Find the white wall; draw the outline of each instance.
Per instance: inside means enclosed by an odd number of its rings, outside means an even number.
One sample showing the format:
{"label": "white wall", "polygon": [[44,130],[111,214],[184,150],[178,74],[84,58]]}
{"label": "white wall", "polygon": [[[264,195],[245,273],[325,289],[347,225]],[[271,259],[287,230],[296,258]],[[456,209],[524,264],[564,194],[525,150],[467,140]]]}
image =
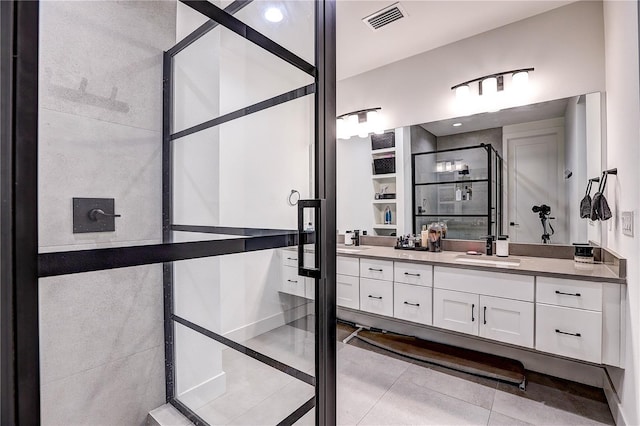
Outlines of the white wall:
{"label": "white wall", "polygon": [[[337,162],[336,166],[337,174],[337,225],[339,233],[343,234],[346,230],[365,229],[372,235],[374,220],[373,208],[371,202],[374,198],[374,186],[371,178],[372,174],[371,155],[371,142],[370,137],[362,138],[355,136],[347,140],[341,139],[337,140]],[[392,188],[387,192],[392,192]]]}
{"label": "white wall", "polygon": [[569,99],[565,113],[565,138],[564,157],[565,163],[564,168],[572,173],[571,177],[564,180],[567,204],[566,211],[569,235],[569,242],[584,243],[588,242],[587,237],[587,219],[580,218],[580,201],[584,196],[587,179],[586,117],[586,99],[578,96]]}
{"label": "white wall", "polygon": [[[44,1],[40,3],[39,94],[39,184],[39,248],[41,252],[100,248],[161,243],[162,239],[162,52],[175,44],[175,2]],[[99,424],[106,425],[140,425],[145,423],[147,413],[165,402],[162,264],[141,266],[46,278],[39,281],[41,420],[43,425]],[[72,197],[97,197],[114,198],[117,217],[115,232],[73,234],[72,229]],[[78,95],[82,79],[86,79],[86,93],[103,98],[104,102],[97,105]],[[127,104],[128,110],[116,109],[109,100],[114,86],[117,90],[116,100]]]}
{"label": "white wall", "polygon": [[528,98],[520,100],[522,105],[604,90],[604,66],[602,2],[582,1],[487,32],[480,35],[441,47],[338,82],[337,91],[337,110],[339,114],[374,106],[381,106],[389,128],[429,122],[464,115],[456,107],[454,94],[450,89],[453,85],[484,75],[506,70],[528,67],[535,67],[530,79],[532,90]]}
{"label": "white wall", "polygon": [[620,212],[625,211],[634,211],[634,225],[638,226],[638,212],[640,208],[640,145],[638,141],[640,136],[640,101],[638,51],[638,6],[636,2],[628,1],[605,1],[604,7],[605,43],[606,54],[607,128],[606,132],[607,138],[606,163],[609,168],[618,168],[618,175],[609,179],[607,197],[614,217],[604,225],[608,240],[608,247],[628,259],[628,268],[625,370],[609,369],[615,387],[621,400],[621,413],[628,426],[640,424],[639,393],[640,381],[640,266],[639,259],[640,247],[637,228],[633,237],[622,235],[620,223]]}

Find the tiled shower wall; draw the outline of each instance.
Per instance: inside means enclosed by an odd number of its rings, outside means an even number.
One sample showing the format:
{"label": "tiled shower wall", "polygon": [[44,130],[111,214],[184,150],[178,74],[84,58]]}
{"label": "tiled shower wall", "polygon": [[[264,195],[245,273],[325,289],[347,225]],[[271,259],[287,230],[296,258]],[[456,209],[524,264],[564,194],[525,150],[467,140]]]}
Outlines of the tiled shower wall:
{"label": "tiled shower wall", "polygon": [[[61,251],[156,243],[161,242],[162,61],[162,52],[175,44],[176,1],[42,1],[40,8],[39,210],[39,251]],[[164,364],[162,270],[160,264],[40,279],[40,336],[42,425],[142,425],[148,411],[164,403]],[[72,197],[114,197],[117,214],[115,233],[72,234]]]}

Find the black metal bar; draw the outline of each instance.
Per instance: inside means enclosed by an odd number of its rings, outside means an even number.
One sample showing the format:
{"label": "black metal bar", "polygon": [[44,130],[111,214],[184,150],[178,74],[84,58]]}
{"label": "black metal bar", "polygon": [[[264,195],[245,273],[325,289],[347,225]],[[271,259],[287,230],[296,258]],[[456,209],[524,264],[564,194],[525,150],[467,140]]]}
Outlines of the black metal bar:
{"label": "black metal bar", "polygon": [[420,183],[415,183],[414,186],[427,186],[431,185],[450,184],[468,183],[485,182],[489,182],[489,179],[473,179],[471,180],[447,181],[436,182]]}
{"label": "black metal bar", "polygon": [[185,232],[204,233],[226,235],[258,236],[290,234],[294,234],[298,231],[294,230],[270,229],[264,228],[246,228],[232,227],[212,226],[190,225],[175,225],[175,224],[170,226],[172,231]]}
{"label": "black metal bar", "polygon": [[415,156],[430,154],[435,154],[439,153],[452,152],[466,150],[480,148],[485,148],[486,144],[480,144],[476,146],[470,146],[440,150],[413,153],[410,155]]}
{"label": "black metal bar", "polygon": [[486,217],[486,214],[433,214],[428,214],[425,213],[421,214],[415,214],[416,217],[440,217],[444,218],[449,217]]}
{"label": "black metal bar", "polygon": [[[321,271],[319,265],[318,249],[321,242],[321,223],[318,218],[322,215],[323,200],[313,199],[315,200],[299,200],[297,204],[298,222],[298,229],[297,231],[299,236],[298,241],[298,275],[313,278],[321,278]],[[315,260],[314,265],[312,268],[304,266],[304,246],[305,242],[303,237],[304,233],[304,208],[313,208],[315,212],[317,234],[316,232],[317,237],[314,242],[315,248]]]}
{"label": "black metal bar", "polygon": [[209,424],[183,403],[176,398],[172,398],[172,399],[168,401],[171,405],[175,407],[178,411],[186,417],[196,426],[209,426]]}
{"label": "black metal bar", "polygon": [[36,256],[39,260],[38,277],[45,277],[144,265],[208,257],[295,246],[298,240],[297,233],[277,235],[258,237],[232,238],[233,239],[136,246],[48,253],[42,253]]}
{"label": "black metal bar", "polygon": [[2,345],[1,358],[2,368],[0,375],[2,396],[1,425],[40,425],[40,388],[38,294],[37,255],[38,251],[38,166],[38,69],[39,1],[0,1],[1,51],[1,137],[0,144],[2,183],[0,222],[2,237],[0,268],[1,272],[1,310]]}
{"label": "black metal bar", "polygon": [[263,363],[288,375],[315,387],[316,380],[313,376],[263,354],[207,329],[177,315],[173,314],[171,317],[172,320],[186,327],[218,342],[247,356]]}
{"label": "black metal bar", "polygon": [[[209,20],[203,24],[180,41],[173,47],[167,51],[167,52],[171,58],[186,48],[206,34],[219,25],[218,23],[212,20]],[[252,2],[254,0],[236,0],[223,9],[230,14],[234,14]]]}
{"label": "black metal bar", "polygon": [[335,0],[323,0],[315,3],[315,45],[316,83],[315,109],[316,113],[315,128],[315,197],[326,201],[317,222],[322,238],[316,244],[316,261],[320,265],[321,277],[315,281],[315,293],[316,381],[316,425],[336,425],[336,352],[337,348],[336,329],[336,164],[336,8]]}
{"label": "black metal bar", "polygon": [[12,425],[16,424],[16,415],[15,372],[14,357],[15,351],[14,330],[13,281],[14,273],[13,244],[15,239],[13,235],[13,184],[14,180],[13,173],[13,92],[14,22],[15,2],[3,1],[0,5],[0,171],[1,175],[0,184],[0,331],[0,358],[1,362],[0,373],[0,424]]}
{"label": "black metal bar", "polygon": [[200,13],[217,22],[221,25],[285,61],[311,76],[315,76],[316,72],[315,67],[307,62],[303,59],[244,23],[222,9],[207,1],[197,0],[179,0],[183,3],[189,6]]}
{"label": "black metal bar", "polygon": [[279,426],[289,426],[294,424],[315,406],[315,396],[306,402],[292,413],[283,420],[277,424]]}
{"label": "black metal bar", "polygon": [[315,85],[311,84],[260,102],[224,115],[175,133],[171,135],[171,139],[175,140],[201,131],[263,110],[310,94],[314,93],[315,89]]}
{"label": "black metal bar", "polygon": [[555,293],[559,295],[563,295],[579,297],[582,295],[579,293],[570,293],[562,292],[558,290],[556,290]]}
{"label": "black metal bar", "polygon": [[[167,244],[172,242],[172,234],[171,229],[173,206],[173,159],[171,147],[171,128],[173,105],[173,76],[172,57],[166,51],[163,56],[163,137],[162,160],[162,198],[163,243]],[[174,349],[174,340],[173,325],[169,319],[173,311],[173,265],[170,261],[163,264],[163,287],[165,354],[165,393],[166,401],[169,402],[174,398],[175,388]]]}
{"label": "black metal bar", "polygon": [[[419,231],[417,228],[416,218],[415,214],[416,210],[416,187],[415,156],[411,154],[411,180],[412,178],[411,184],[412,192],[411,196],[412,196],[411,202],[412,220],[412,230],[414,235],[417,235]],[[421,205],[422,207],[422,200]]]}
{"label": "black metal bar", "polygon": [[491,208],[493,203],[492,196],[492,165],[491,152],[492,148],[491,144],[485,146],[487,154],[487,169],[488,183],[487,187],[488,195],[487,221],[487,235],[493,235],[492,223],[491,216]]}

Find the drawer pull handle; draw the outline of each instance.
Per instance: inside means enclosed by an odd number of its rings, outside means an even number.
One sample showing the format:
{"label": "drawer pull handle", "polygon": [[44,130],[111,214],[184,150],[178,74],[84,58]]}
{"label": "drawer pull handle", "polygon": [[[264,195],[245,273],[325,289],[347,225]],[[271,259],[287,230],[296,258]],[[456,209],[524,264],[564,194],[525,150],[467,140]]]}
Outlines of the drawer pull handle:
{"label": "drawer pull handle", "polygon": [[471,309],[472,315],[472,322],[476,321],[475,320],[474,315],[475,304],[472,304],[472,311]]}
{"label": "drawer pull handle", "polygon": [[296,280],[287,279],[288,282],[294,283],[298,283],[298,281]]}
{"label": "drawer pull handle", "polygon": [[382,298],[383,297],[379,296],[368,295],[369,298],[378,299],[378,300],[382,300]]}
{"label": "drawer pull handle", "polygon": [[291,260],[296,261],[297,259],[298,258],[287,257],[287,260]]}
{"label": "drawer pull handle", "polygon": [[555,293],[559,295],[563,295],[572,296],[580,297],[582,295],[579,293],[567,293],[556,290]]}
{"label": "drawer pull handle", "polygon": [[368,268],[370,271],[383,272],[383,269],[369,268]]}
{"label": "drawer pull handle", "polygon": [[413,303],[406,301],[404,301],[404,304],[418,307],[421,305],[418,303]]}
{"label": "drawer pull handle", "polygon": [[404,275],[411,276],[421,277],[420,276],[420,274],[418,273],[411,273],[405,272]]}
{"label": "drawer pull handle", "polygon": [[564,332],[558,329],[556,329],[555,332],[561,334],[569,335],[579,337],[581,337],[581,334],[579,333],[574,333]]}
{"label": "drawer pull handle", "polygon": [[486,315],[487,308],[485,305],[484,310],[484,322],[485,326],[487,324]]}

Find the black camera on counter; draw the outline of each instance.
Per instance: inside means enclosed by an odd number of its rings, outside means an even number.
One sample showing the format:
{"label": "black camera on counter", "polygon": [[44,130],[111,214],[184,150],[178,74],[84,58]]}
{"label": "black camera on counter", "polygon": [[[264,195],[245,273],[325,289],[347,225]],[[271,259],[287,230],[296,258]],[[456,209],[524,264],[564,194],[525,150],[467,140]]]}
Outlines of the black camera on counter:
{"label": "black camera on counter", "polygon": [[531,210],[535,213],[539,213],[540,218],[550,215],[551,210],[550,206],[546,205],[547,204],[543,204],[539,206],[533,206]]}

